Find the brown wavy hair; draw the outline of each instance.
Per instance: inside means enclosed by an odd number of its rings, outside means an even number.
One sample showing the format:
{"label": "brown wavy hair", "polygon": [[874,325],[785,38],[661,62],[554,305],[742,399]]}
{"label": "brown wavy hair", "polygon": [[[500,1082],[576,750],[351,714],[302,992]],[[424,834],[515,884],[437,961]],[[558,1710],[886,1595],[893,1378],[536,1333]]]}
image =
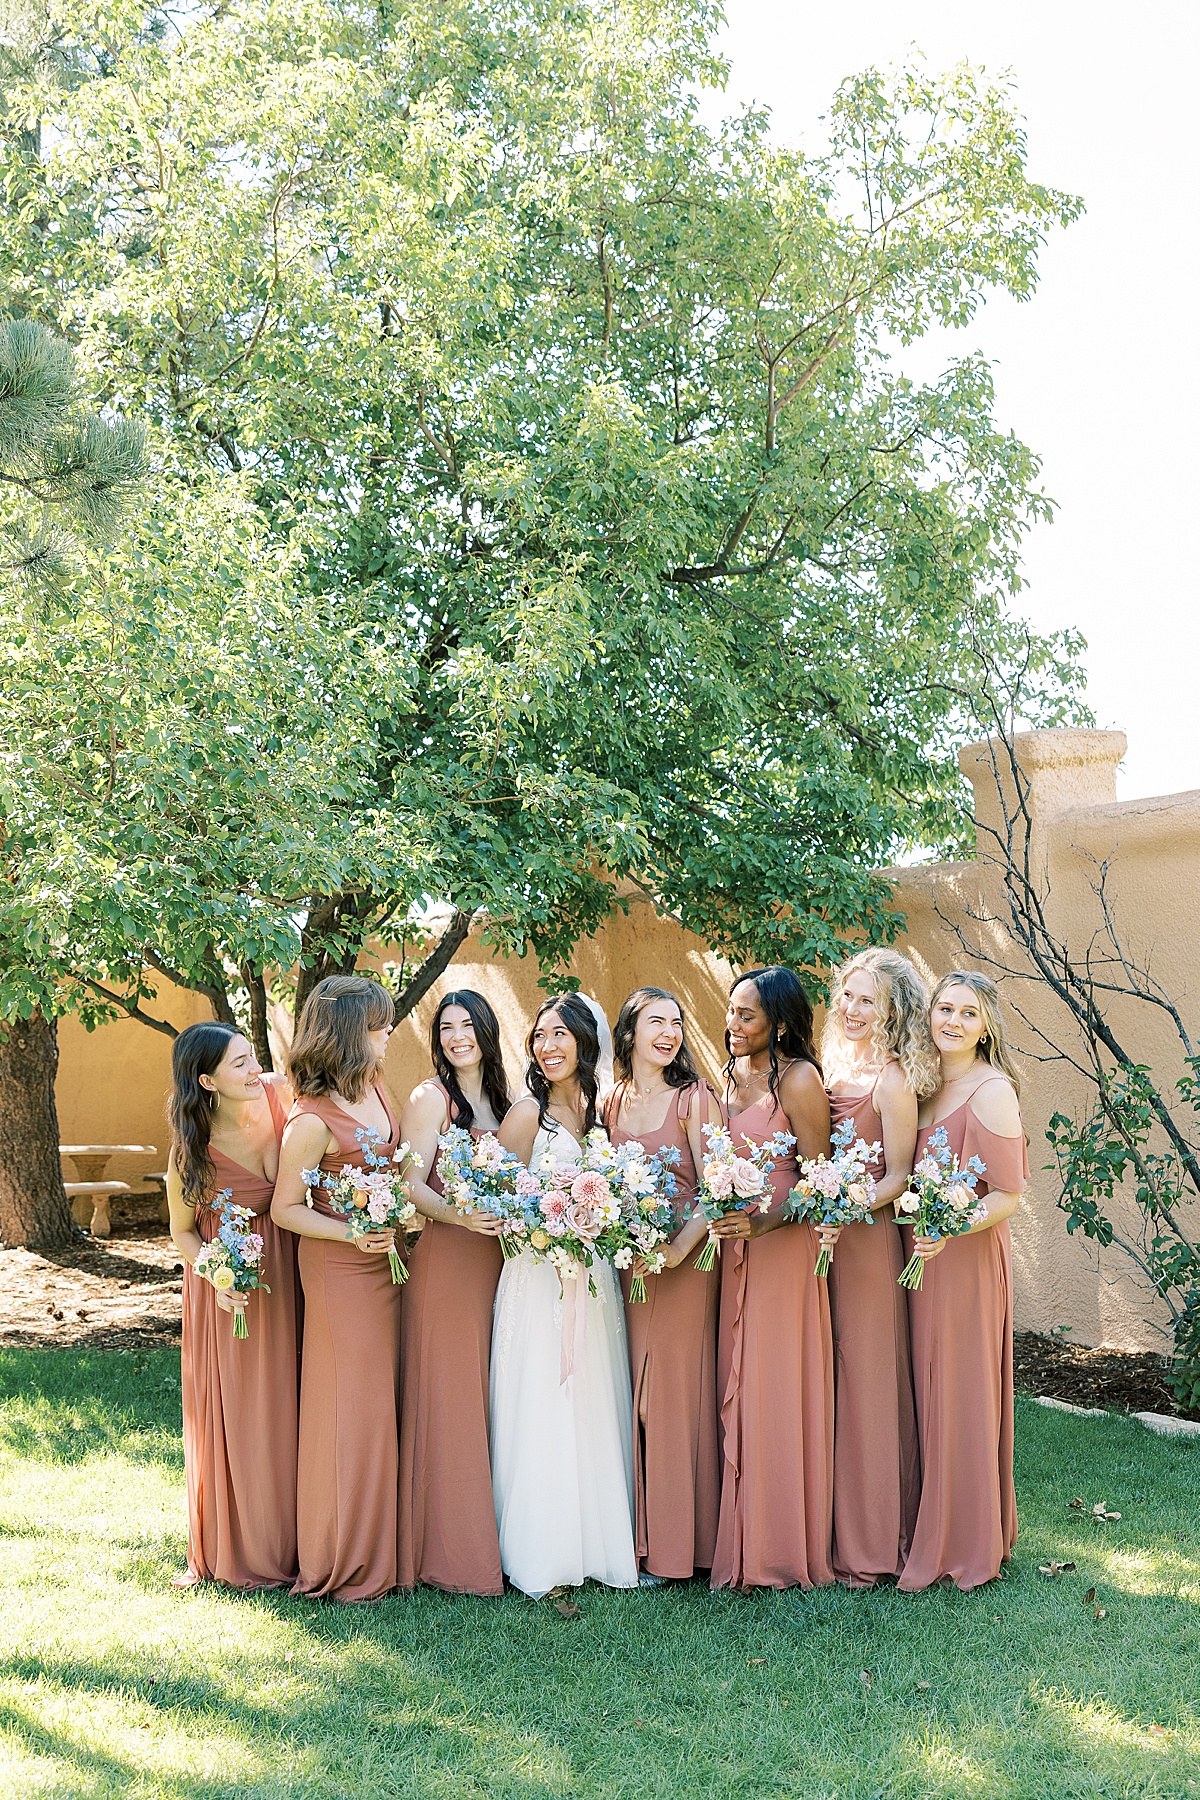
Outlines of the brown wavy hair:
{"label": "brown wavy hair", "polygon": [[512,1104],[502,1054],[499,1024],[494,1011],[485,998],[475,990],[452,990],[442,997],[435,1012],[430,1029],[430,1054],[436,1074],[450,1096],[452,1119],[463,1129],[470,1130],[474,1123],[474,1110],[461,1089],[456,1070],[442,1050],[440,1036],[441,1021],[445,1010],[453,1004],[466,1010],[471,1020],[482,1063],[482,1086],[495,1118],[502,1120]]}
{"label": "brown wavy hair", "polygon": [[1021,1089],[1020,1075],[1008,1045],[997,983],[981,972],[956,970],[938,979],[929,1002],[929,1017],[942,994],[950,985],[965,985],[976,994],[983,1023],[983,1034],[975,1052],[1011,1081],[1019,1100]]}
{"label": "brown wavy hair", "polygon": [[534,1056],[534,1037],[538,1024],[547,1013],[556,1010],[575,1042],[577,1055],[576,1077],[586,1103],[584,1134],[594,1129],[598,1119],[598,1090],[597,1067],[600,1055],[599,1036],[595,1018],[590,1008],[574,991],[548,998],[539,1008],[529,1030],[526,1046],[528,1059],[525,1076],[526,1086],[538,1105],[540,1127],[546,1125],[551,1094],[550,1082]]}
{"label": "brown wavy hair", "polygon": [[646,1006],[655,1000],[667,1001],[678,1009],[684,1039],[673,1060],[663,1071],[664,1079],[669,1087],[681,1089],[696,1084],[700,1078],[686,1038],[686,1014],[678,998],[672,992],[653,986],[646,986],[632,992],[623,1004],[613,1030],[613,1057],[615,1072],[625,1081],[631,1080],[633,1048],[639,1018]]}
{"label": "brown wavy hair", "polygon": [[371,1050],[367,1034],[394,1023],[395,1008],[391,997],[380,983],[360,976],[336,975],[324,979],[315,986],[304,1005],[288,1057],[289,1077],[295,1096],[323,1096],[337,1093],[353,1104],[362,1099],[377,1077],[381,1066]]}
{"label": "brown wavy hair", "polygon": [[172,1085],[166,1108],[176,1169],[179,1173],[184,1202],[194,1207],[216,1188],[216,1177],[209,1147],[213,1114],[212,1093],[198,1082],[201,1074],[212,1076],[227,1054],[231,1040],[244,1034],[224,1022],[202,1021],[184,1028],[172,1045]]}

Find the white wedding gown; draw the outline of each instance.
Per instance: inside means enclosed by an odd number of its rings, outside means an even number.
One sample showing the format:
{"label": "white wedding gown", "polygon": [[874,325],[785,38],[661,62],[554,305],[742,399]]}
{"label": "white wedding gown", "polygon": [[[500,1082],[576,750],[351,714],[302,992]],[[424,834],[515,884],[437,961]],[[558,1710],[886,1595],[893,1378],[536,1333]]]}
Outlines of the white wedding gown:
{"label": "white wedding gown", "polygon": [[[597,1295],[590,1294],[586,1277],[578,1282],[578,1299],[586,1299],[586,1344],[565,1382],[560,1380],[562,1297],[558,1271],[526,1250],[503,1265],[495,1303],[490,1376],[492,1476],[502,1567],[512,1585],[535,1597],[559,1585],[577,1585],[590,1578],[616,1588],[638,1585],[633,1533],[632,1401],[622,1294],[611,1264],[597,1260],[591,1272]],[[552,1124],[538,1130],[529,1162],[534,1170],[548,1151],[562,1167],[577,1167],[580,1147],[566,1130]]]}

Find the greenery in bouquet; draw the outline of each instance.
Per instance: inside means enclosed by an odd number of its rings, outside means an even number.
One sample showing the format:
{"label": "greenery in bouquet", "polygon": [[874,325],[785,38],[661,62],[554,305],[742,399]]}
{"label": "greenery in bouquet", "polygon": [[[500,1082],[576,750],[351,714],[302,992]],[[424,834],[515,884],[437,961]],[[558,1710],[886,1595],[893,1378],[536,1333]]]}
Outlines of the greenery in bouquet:
{"label": "greenery in bouquet", "polygon": [[[379,1156],[376,1147],[381,1140],[378,1131],[362,1126],[355,1132],[365,1161],[362,1169],[346,1163],[337,1175],[327,1174],[318,1169],[301,1171],[308,1190],[308,1206],[313,1204],[313,1191],[321,1188],[332,1210],[347,1221],[347,1235],[352,1241],[372,1233],[402,1228],[417,1215],[404,1169],[420,1162],[407,1143],[401,1143],[390,1157]],[[392,1282],[399,1285],[407,1280],[407,1270],[394,1245],[388,1251]]]}
{"label": "greenery in bouquet", "polygon": [[543,1184],[490,1132],[476,1139],[462,1127],[452,1126],[438,1140],[437,1170],[446,1198],[463,1217],[473,1213],[489,1214],[506,1222],[499,1241],[505,1260],[517,1256],[540,1218],[538,1206]]}
{"label": "greenery in bouquet", "polygon": [[[712,1224],[734,1211],[769,1211],[773,1197],[769,1179],[777,1158],[787,1154],[797,1140],[789,1133],[777,1133],[760,1146],[748,1138],[743,1139],[744,1150],[737,1150],[728,1128],[707,1124],[702,1128],[707,1150],[702,1163],[701,1181],[697,1196],[697,1210]],[[716,1242],[711,1232],[694,1263],[697,1270],[708,1271],[714,1266]]]}
{"label": "greenery in bouquet", "polygon": [[[800,1180],[790,1193],[784,1207],[790,1219],[839,1228],[852,1223],[874,1223],[875,1182],[868,1170],[882,1149],[879,1141],[869,1144],[854,1135],[854,1120],[846,1119],[832,1134],[832,1156],[809,1159],[801,1163]],[[815,1270],[818,1277],[827,1278],[833,1259],[833,1245],[822,1243]]]}
{"label": "greenery in bouquet", "polygon": [[[951,1148],[944,1127],[936,1128],[925,1151],[914,1167],[910,1187],[896,1202],[897,1215],[913,1226],[915,1236],[937,1240],[961,1235],[989,1216],[986,1204],[976,1193],[977,1179],[986,1173],[986,1164],[974,1154],[961,1169]],[[898,1279],[901,1286],[919,1290],[923,1285],[924,1259],[916,1249]]]}
{"label": "greenery in bouquet", "polygon": [[[195,1273],[210,1282],[217,1291],[244,1294],[260,1289],[268,1294],[271,1290],[260,1274],[264,1239],[253,1227],[256,1216],[252,1209],[232,1204],[232,1189],[223,1189],[215,1198],[213,1208],[220,1218],[216,1236],[202,1247],[193,1265]],[[235,1309],[233,1331],[235,1338],[248,1339],[248,1329],[244,1309]]]}

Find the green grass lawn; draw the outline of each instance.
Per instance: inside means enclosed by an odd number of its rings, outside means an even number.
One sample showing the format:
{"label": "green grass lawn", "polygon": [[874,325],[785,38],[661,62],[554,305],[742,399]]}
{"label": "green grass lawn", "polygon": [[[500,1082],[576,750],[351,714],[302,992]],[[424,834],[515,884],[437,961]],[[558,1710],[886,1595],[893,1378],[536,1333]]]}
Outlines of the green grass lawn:
{"label": "green grass lawn", "polygon": [[[203,1590],[177,1595],[166,1583],[183,1562],[184,1506],[177,1353],[0,1352],[0,1795],[175,1797],[258,1796],[522,1800],[630,1796],[862,1797],[1001,1796],[1033,1800],[1200,1795],[1200,1444],[1161,1441],[1119,1418],[1080,1419],[1019,1404],[1017,1481],[1022,1524],[1017,1560],[1002,1581],[972,1595],[822,1592],[711,1597],[701,1585],[624,1593],[582,1589],[577,1617],[514,1595],[498,1603],[424,1593],[359,1609]],[[1107,1501],[1121,1521],[1099,1526],[1069,1507],[1072,1497]],[[1077,1571],[1050,1581],[1037,1572],[1050,1559],[1076,1561]]]}

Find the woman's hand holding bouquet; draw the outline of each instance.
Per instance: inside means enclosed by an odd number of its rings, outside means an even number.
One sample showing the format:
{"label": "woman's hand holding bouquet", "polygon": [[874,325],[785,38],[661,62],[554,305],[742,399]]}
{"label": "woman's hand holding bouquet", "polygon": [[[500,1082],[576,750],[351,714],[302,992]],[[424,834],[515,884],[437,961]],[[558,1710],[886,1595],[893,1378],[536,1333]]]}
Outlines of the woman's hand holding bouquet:
{"label": "woman's hand holding bouquet", "polygon": [[853,1120],[845,1119],[832,1134],[833,1156],[807,1160],[801,1164],[801,1179],[791,1191],[785,1208],[790,1218],[814,1223],[821,1243],[815,1271],[819,1278],[827,1278],[840,1229],[851,1223],[874,1223],[875,1181],[867,1171],[882,1149],[878,1142],[868,1145],[863,1139],[855,1137]]}
{"label": "woman's hand holding bouquet", "polygon": [[[774,1196],[769,1181],[776,1157],[784,1156],[795,1144],[795,1137],[779,1132],[760,1146],[745,1138],[745,1153],[736,1151],[730,1131],[723,1127],[706,1124],[702,1129],[708,1153],[703,1158],[701,1181],[697,1196],[697,1209],[712,1225],[734,1212],[768,1212]],[[693,1266],[702,1272],[714,1267],[716,1242],[711,1232]]]}
{"label": "woman's hand holding bouquet", "polygon": [[925,1260],[937,1253],[948,1239],[967,1232],[988,1217],[987,1205],[975,1192],[978,1178],[987,1172],[985,1163],[977,1156],[970,1157],[962,1169],[949,1145],[946,1131],[941,1127],[935,1130],[922,1157],[914,1165],[911,1188],[896,1200],[896,1215],[913,1225],[916,1249],[898,1279],[901,1285],[914,1290],[922,1288]]}
{"label": "woman's hand holding bouquet", "polygon": [[390,1158],[379,1156],[374,1148],[380,1141],[379,1133],[363,1126],[356,1131],[366,1166],[360,1169],[346,1163],[338,1175],[326,1175],[320,1169],[302,1171],[311,1207],[313,1190],[322,1189],[332,1210],[347,1221],[347,1236],[363,1250],[387,1252],[394,1285],[407,1281],[407,1271],[395,1247],[394,1231],[416,1217],[416,1208],[403,1172],[406,1166],[418,1162],[408,1143],[401,1143]]}
{"label": "woman's hand holding bouquet", "polygon": [[215,1237],[203,1245],[193,1265],[195,1274],[209,1281],[217,1292],[219,1305],[226,1299],[229,1304],[222,1309],[234,1312],[233,1335],[244,1340],[249,1336],[245,1312],[245,1295],[258,1289],[270,1293],[269,1286],[261,1279],[261,1260],[265,1240],[251,1227],[256,1216],[251,1209],[232,1204],[232,1189],[224,1189],[216,1197],[212,1205],[221,1220]]}
{"label": "woman's hand holding bouquet", "polygon": [[438,1140],[437,1168],[445,1196],[472,1228],[498,1236],[505,1261],[517,1255],[528,1239],[542,1185],[491,1132],[476,1140],[463,1128],[452,1126]]}

